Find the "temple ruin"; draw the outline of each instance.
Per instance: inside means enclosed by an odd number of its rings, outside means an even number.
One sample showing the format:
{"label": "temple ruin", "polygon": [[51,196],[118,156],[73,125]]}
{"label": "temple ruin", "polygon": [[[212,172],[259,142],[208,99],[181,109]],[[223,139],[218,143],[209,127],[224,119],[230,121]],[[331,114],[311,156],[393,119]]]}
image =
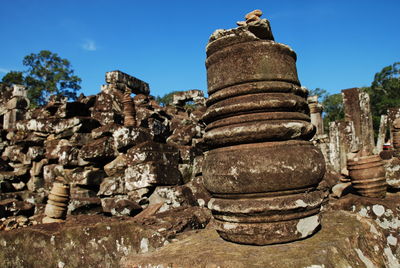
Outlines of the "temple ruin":
{"label": "temple ruin", "polygon": [[400,215],[399,210],[400,168],[400,108],[392,108],[382,117],[378,138],[374,138],[368,93],[358,88],[343,89],[345,119],[323,126],[323,105],[300,84],[296,68],[297,55],[289,46],[275,42],[269,21],[263,18],[260,9],[246,15],[237,28],[215,31],[209,38],[206,63],[209,98],[205,97],[202,90],[194,89],[174,93],[172,102],[164,107],[155,101],[148,83],[119,70],[107,72],[99,93],[91,96],[81,95],[73,102],[62,96],[51,96],[45,106],[31,108],[25,86],[0,84],[0,263],[2,267],[321,267],[400,267]]}

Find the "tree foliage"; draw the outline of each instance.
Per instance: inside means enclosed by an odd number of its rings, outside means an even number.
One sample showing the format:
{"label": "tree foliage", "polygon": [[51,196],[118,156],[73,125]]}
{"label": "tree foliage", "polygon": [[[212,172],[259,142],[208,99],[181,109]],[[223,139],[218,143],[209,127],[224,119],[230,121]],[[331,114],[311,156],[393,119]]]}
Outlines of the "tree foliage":
{"label": "tree foliage", "polygon": [[164,107],[172,103],[173,99],[173,95],[179,92],[180,91],[173,91],[166,94],[161,97],[162,96],[156,96],[155,100],[162,106],[164,106]]}
{"label": "tree foliage", "polygon": [[329,128],[329,123],[335,121],[344,119],[344,111],[343,98],[341,93],[337,93],[337,94],[328,95],[327,94],[322,103],[324,108],[324,125],[326,129]]}
{"label": "tree foliage", "polygon": [[2,83],[6,84],[6,85],[10,86],[13,84],[17,84],[24,85],[25,83],[25,79],[23,73],[24,72],[16,71],[9,71],[2,79]]}
{"label": "tree foliage", "polygon": [[318,96],[319,102],[322,102],[324,98],[325,99],[328,95],[328,92],[324,89],[320,88],[317,88],[313,89],[309,89],[309,96]]}
{"label": "tree foliage", "polygon": [[27,67],[27,70],[23,72],[19,72],[13,71],[8,73],[3,77],[2,81],[8,84],[22,84],[28,87],[28,97],[33,105],[41,105],[45,104],[49,96],[54,94],[66,96],[70,99],[76,99],[77,93],[80,89],[80,85],[81,79],[74,74],[69,61],[58,56],[58,55],[47,50],[43,50],[36,54],[32,53],[24,57],[23,61],[23,65]]}
{"label": "tree foliage", "polygon": [[387,113],[388,108],[396,108],[400,107],[400,62],[396,62],[391,65],[385,67],[379,72],[375,74],[374,79],[370,87],[364,89],[369,93],[371,105],[371,110],[373,118],[374,130],[378,132],[380,121],[380,116]]}
{"label": "tree foliage", "polygon": [[320,104],[321,102],[324,108],[323,112],[323,116],[324,124],[325,131],[328,131],[329,125],[329,123],[335,121],[344,119],[344,108],[342,94],[340,93],[329,95],[327,91],[325,89],[317,88],[313,90],[310,90],[310,96],[315,96],[316,94],[319,98]]}

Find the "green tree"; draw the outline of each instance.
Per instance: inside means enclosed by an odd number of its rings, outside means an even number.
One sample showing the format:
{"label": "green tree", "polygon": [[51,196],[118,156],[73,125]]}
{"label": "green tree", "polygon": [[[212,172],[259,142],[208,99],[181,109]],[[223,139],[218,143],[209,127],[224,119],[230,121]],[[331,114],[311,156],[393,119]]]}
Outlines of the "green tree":
{"label": "green tree", "polygon": [[27,70],[23,72],[19,72],[13,71],[8,73],[3,77],[2,81],[7,84],[22,84],[28,87],[28,97],[34,106],[45,104],[49,96],[54,94],[66,96],[70,99],[77,99],[77,93],[80,89],[81,79],[74,74],[69,61],[58,56],[58,55],[47,50],[43,50],[36,54],[32,53],[24,57],[23,61],[23,65],[27,67]]}
{"label": "green tree", "polygon": [[317,88],[309,90],[309,96],[313,96],[317,95],[324,108],[323,112],[323,116],[325,132],[328,132],[329,128],[329,123],[335,121],[344,119],[344,107],[343,103],[342,94],[340,93],[329,95],[325,89]]}
{"label": "green tree", "polygon": [[320,102],[328,96],[328,94],[326,90],[321,88],[317,88],[313,89],[309,89],[309,96],[318,96],[318,98]]}
{"label": "green tree", "polygon": [[342,94],[340,93],[336,93],[338,94],[326,95],[322,102],[324,109],[324,127],[326,131],[329,129],[329,123],[335,121],[344,119],[344,108]]}
{"label": "green tree", "polygon": [[37,54],[33,53],[24,57],[23,64],[28,67],[25,80],[28,87],[28,96],[37,104],[41,105],[45,103],[49,95],[58,94],[68,97],[70,99],[76,99],[77,95],[75,94],[81,89],[80,84],[81,80],[78,76],[74,75],[74,71],[72,69],[69,61],[60,57],[55,53],[46,50],[42,50]]}
{"label": "green tree", "polygon": [[176,93],[181,92],[179,91],[173,91],[171,92],[166,94],[161,97],[162,96],[156,96],[155,100],[162,106],[164,106],[164,107],[172,103],[173,99],[173,95]]}
{"label": "green tree", "polygon": [[12,84],[16,84],[25,85],[25,79],[23,73],[24,72],[16,71],[9,71],[2,79],[2,83],[6,84],[7,86],[11,86]]}
{"label": "green tree", "polygon": [[379,72],[375,74],[374,79],[370,87],[364,88],[370,95],[371,111],[372,112],[374,129],[376,133],[379,131],[380,117],[383,114],[387,114],[387,110],[390,108],[396,108],[400,107],[400,62],[396,62],[391,65],[385,67]]}

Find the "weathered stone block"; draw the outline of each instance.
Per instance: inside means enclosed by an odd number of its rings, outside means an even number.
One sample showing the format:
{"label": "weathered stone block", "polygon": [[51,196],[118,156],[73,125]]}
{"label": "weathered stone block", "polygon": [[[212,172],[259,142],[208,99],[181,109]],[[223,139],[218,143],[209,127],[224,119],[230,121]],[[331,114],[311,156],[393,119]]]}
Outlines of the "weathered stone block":
{"label": "weathered stone block", "polygon": [[132,93],[148,95],[150,93],[150,89],[148,83],[142,81],[134,77],[120,71],[116,70],[117,71],[106,72],[106,77],[105,79],[107,83],[112,84],[121,84],[131,89]]}
{"label": "weathered stone block", "polygon": [[101,199],[97,197],[74,197],[76,198],[71,198],[68,205],[68,210],[67,214],[77,215],[80,214],[93,215],[102,213],[103,211],[101,204]]}
{"label": "weathered stone block", "polygon": [[102,197],[101,202],[103,209],[104,212],[109,213],[114,216],[132,216],[138,213],[142,210],[141,206],[135,202],[131,200],[129,200],[127,196],[116,196],[114,197],[107,198],[103,198]]}
{"label": "weathered stone block", "polygon": [[50,188],[55,181],[55,179],[59,176],[63,177],[64,175],[64,169],[62,165],[55,164],[51,164],[49,165],[45,165],[43,168],[43,177],[46,189],[50,189]]}
{"label": "weathered stone block", "polygon": [[112,176],[114,177],[110,177],[104,178],[100,185],[100,188],[97,194],[98,196],[102,197],[107,196],[111,196],[124,194],[126,193],[125,188],[125,181],[123,177],[121,176]]}
{"label": "weathered stone block", "polygon": [[195,200],[187,200],[190,195],[188,192],[190,189],[183,186],[160,186],[155,188],[154,192],[150,195],[149,200],[149,205],[160,203],[164,204],[159,208],[158,212],[162,212],[186,205],[194,205],[193,202]]}
{"label": "weathered stone block", "polygon": [[93,161],[101,159],[107,159],[111,158],[115,156],[114,142],[112,138],[110,137],[102,137],[87,144],[82,147],[79,153],[79,156],[84,160],[89,161]]}
{"label": "weathered stone block", "polygon": [[190,124],[190,125],[183,126],[174,130],[172,135],[167,138],[167,143],[177,145],[191,145],[192,143],[192,139],[198,137],[196,138],[201,137],[201,131],[200,127],[194,124]]}
{"label": "weathered stone block", "polygon": [[170,145],[164,144],[149,141],[137,145],[128,150],[126,154],[126,160],[128,165],[132,166],[136,164],[143,163],[151,161],[156,162],[162,165],[166,165],[177,166],[179,161],[179,151],[174,147]]}
{"label": "weathered stone block", "polygon": [[47,140],[45,143],[46,154],[46,158],[51,159],[58,159],[62,153],[67,153],[71,150],[72,146],[69,140],[63,139],[59,140]]}
{"label": "weathered stone block", "polygon": [[76,185],[84,185],[89,186],[100,185],[103,180],[106,176],[106,173],[102,169],[91,167],[86,167],[84,168],[81,167],[70,170],[64,169],[65,176],[67,181],[71,184]]}
{"label": "weathered stone block", "polygon": [[32,216],[34,212],[34,205],[28,202],[16,200],[17,199],[8,199],[0,201],[0,218],[19,215]]}
{"label": "weathered stone block", "polygon": [[149,132],[149,131],[143,128],[129,127],[123,127],[121,126],[114,131],[112,135],[113,135],[115,148],[120,151],[126,150],[126,149],[138,144],[148,141],[152,141],[152,137]]}
{"label": "weathered stone block", "polygon": [[175,93],[173,96],[172,104],[175,105],[184,107],[183,106],[188,102],[193,102],[197,104],[198,105],[205,105],[205,100],[203,91],[194,89],[193,90],[189,90]]}
{"label": "weathered stone block", "polygon": [[146,187],[157,185],[179,185],[182,181],[181,174],[178,169],[168,165],[163,165],[157,162],[144,162],[146,163],[137,164],[133,166],[129,166],[125,171],[125,190],[130,191]]}
{"label": "weathered stone block", "polygon": [[118,174],[123,174],[125,169],[127,168],[126,157],[126,155],[124,154],[119,154],[115,159],[104,166],[104,170],[105,172],[108,176],[112,176]]}
{"label": "weathered stone block", "polygon": [[56,118],[50,119],[32,119],[25,121],[21,121],[16,124],[17,130],[24,131],[35,131],[40,132],[53,133],[58,134],[69,130],[73,132],[73,133],[78,132],[83,132],[81,133],[89,132],[100,125],[98,121],[92,118],[88,117],[74,117],[67,119],[60,119]]}

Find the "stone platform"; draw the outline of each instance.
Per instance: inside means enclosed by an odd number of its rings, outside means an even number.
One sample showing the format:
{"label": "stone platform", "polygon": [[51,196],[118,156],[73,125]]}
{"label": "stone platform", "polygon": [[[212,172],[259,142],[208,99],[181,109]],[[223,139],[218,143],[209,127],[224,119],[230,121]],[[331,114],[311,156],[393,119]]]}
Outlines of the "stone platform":
{"label": "stone platform", "polygon": [[297,267],[320,268],[341,267],[345,268],[352,267],[400,267],[386,242],[386,238],[377,224],[372,220],[364,218],[357,214],[345,211],[331,211],[323,214],[322,229],[314,236],[305,240],[285,244],[265,246],[258,246],[240,245],[225,241],[212,229],[208,229],[196,231],[190,235],[153,252],[132,255],[121,260],[121,266],[128,268],[147,268],[208,267],[234,268],[247,267],[283,267],[292,268]]}

